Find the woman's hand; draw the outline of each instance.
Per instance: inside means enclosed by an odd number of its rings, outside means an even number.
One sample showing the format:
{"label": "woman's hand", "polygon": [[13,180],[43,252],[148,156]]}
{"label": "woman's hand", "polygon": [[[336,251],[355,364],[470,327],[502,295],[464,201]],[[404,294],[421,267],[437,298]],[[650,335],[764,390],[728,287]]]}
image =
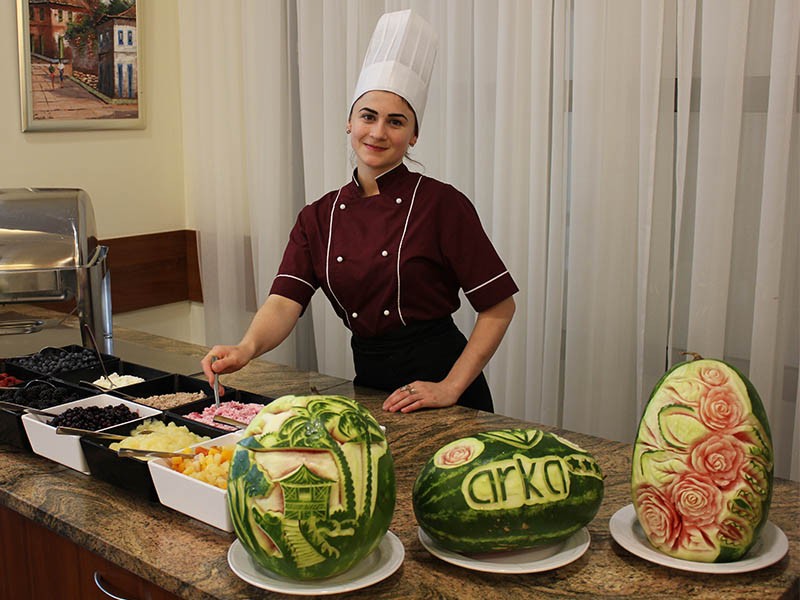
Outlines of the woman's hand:
{"label": "woman's hand", "polygon": [[[215,345],[201,361],[203,371],[212,386],[217,374],[232,373],[244,367],[254,358],[277,347],[290,334],[302,312],[302,305],[290,299],[272,293],[255,315],[245,335],[237,345]],[[216,359],[212,368],[212,356]]]}
{"label": "woman's hand", "polygon": [[439,408],[455,405],[468,386],[472,383],[495,352],[502,339],[515,311],[514,299],[510,297],[479,313],[475,325],[465,348],[445,379],[438,383],[419,381],[414,381],[393,392],[384,402],[383,409],[390,412],[410,412],[423,408]]}
{"label": "woman's hand", "polygon": [[398,412],[408,413],[423,408],[441,408],[455,405],[461,393],[455,389],[442,382],[438,383],[422,381],[415,381],[400,388],[387,397],[383,405],[383,410],[391,412]]}
{"label": "woman's hand", "polygon": [[229,373],[235,372],[247,365],[250,361],[252,357],[252,353],[246,350],[240,345],[233,346],[221,345],[215,345],[201,361],[202,369],[208,380],[209,384],[213,385],[215,379],[218,374]]}

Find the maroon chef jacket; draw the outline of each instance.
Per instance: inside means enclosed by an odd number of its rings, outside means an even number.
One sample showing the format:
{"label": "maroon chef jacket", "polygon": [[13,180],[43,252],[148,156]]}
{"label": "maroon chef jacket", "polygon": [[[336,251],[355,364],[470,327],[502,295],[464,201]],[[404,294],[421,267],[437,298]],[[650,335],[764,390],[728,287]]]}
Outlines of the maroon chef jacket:
{"label": "maroon chef jacket", "polygon": [[513,295],[518,289],[481,225],[477,212],[467,197],[450,185],[408,170],[404,163],[378,177],[379,195],[362,198],[355,172],[351,182],[302,209],[292,230],[278,273],[273,282],[270,293],[288,297],[306,307],[316,289],[321,287],[344,324],[361,338],[378,336],[413,322],[440,318],[452,314],[460,305],[458,293],[461,288],[474,309],[480,312]]}

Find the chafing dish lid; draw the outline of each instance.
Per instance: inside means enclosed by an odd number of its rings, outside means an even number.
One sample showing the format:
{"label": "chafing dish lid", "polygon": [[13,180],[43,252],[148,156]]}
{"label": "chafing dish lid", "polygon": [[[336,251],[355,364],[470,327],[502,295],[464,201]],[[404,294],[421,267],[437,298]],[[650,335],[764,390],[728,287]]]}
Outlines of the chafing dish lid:
{"label": "chafing dish lid", "polygon": [[96,229],[93,209],[88,194],[81,189],[67,188],[21,188],[17,189],[0,189],[0,271],[19,271],[61,268],[68,269],[88,265],[97,247]]}

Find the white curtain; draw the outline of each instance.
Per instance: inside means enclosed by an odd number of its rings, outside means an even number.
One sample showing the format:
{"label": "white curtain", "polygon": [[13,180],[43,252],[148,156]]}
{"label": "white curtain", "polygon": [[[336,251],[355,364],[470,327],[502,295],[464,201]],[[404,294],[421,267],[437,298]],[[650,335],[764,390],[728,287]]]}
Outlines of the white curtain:
{"label": "white curtain", "polygon": [[[214,0],[181,0],[179,6],[185,190],[189,223],[198,230],[207,344],[238,342],[259,305],[265,300],[271,281],[277,269],[290,228],[303,202],[302,157],[298,140],[299,117],[296,113],[296,64],[292,6],[282,0],[240,0],[232,3]],[[310,323],[305,323],[279,348],[265,356],[272,361],[315,369],[315,355],[308,345]]]}
{"label": "white curtain", "polygon": [[[520,287],[514,323],[487,370],[498,413],[630,442],[653,384],[685,349],[728,360],[750,376],[768,409],[776,450],[777,474],[800,479],[798,231],[800,224],[798,53],[800,4],[793,0],[240,0],[181,0],[181,39],[187,198],[201,237],[208,343],[238,340],[255,305],[264,299],[298,208],[346,182],[352,167],[344,128],[349,100],[372,29],[382,12],[410,7],[433,23],[441,42],[419,143],[413,153],[425,173],[453,184],[473,199],[485,226]],[[301,331],[278,361],[305,366],[316,357],[320,372],[352,377],[349,336],[319,293]],[[475,316],[464,306],[455,319],[468,332]]]}

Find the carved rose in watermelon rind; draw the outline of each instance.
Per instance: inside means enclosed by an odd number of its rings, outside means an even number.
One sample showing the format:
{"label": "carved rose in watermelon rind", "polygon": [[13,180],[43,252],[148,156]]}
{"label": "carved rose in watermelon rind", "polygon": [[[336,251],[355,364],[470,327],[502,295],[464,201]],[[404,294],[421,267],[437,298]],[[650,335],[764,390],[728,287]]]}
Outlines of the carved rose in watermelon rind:
{"label": "carved rose in watermelon rind", "polygon": [[773,472],[773,452],[769,425],[761,400],[751,383],[733,367],[721,361],[701,359],[680,364],[667,373],[655,387],[642,417],[634,446],[632,476],[632,497],[640,525],[651,545],[667,555],[681,559],[703,562],[729,562],[741,559],[755,542],[767,518],[771,499]]}

